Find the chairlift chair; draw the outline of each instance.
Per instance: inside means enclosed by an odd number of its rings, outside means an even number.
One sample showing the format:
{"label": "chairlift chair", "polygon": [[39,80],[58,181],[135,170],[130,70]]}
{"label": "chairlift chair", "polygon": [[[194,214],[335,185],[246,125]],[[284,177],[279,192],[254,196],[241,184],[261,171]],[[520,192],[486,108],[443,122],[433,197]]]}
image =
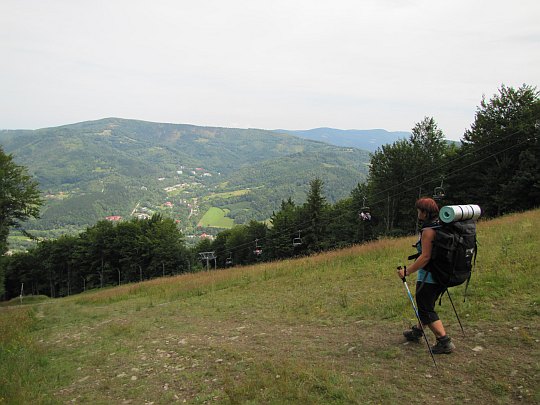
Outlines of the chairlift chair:
{"label": "chairlift chair", "polygon": [[233,265],[232,254],[228,254],[230,255],[226,258],[225,265],[227,266],[231,266]]}
{"label": "chairlift chair", "polygon": [[366,206],[362,207],[360,212],[359,215],[360,219],[363,221],[371,221],[371,217],[370,208]]}
{"label": "chairlift chair", "polygon": [[298,231],[298,237],[293,238],[293,247],[297,247],[301,245],[302,245],[301,235],[299,234],[302,232]]}
{"label": "chairlift chair", "polygon": [[371,220],[371,216],[370,209],[366,204],[366,197],[364,197],[363,200],[363,206],[360,211],[359,216],[362,221],[369,221]]}
{"label": "chairlift chair", "polygon": [[435,187],[433,194],[433,199],[436,201],[442,200],[445,196],[445,191],[443,187],[441,186],[439,187]]}
{"label": "chairlift chair", "polygon": [[256,256],[260,256],[261,255],[263,251],[261,247],[258,244],[258,239],[256,239],[255,242],[255,248],[253,252]]}

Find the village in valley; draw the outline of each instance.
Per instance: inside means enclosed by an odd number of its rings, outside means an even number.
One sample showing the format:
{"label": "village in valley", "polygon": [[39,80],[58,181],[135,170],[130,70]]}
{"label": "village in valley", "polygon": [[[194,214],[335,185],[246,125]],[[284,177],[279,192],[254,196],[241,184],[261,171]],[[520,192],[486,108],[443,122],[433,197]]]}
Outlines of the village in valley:
{"label": "village in valley", "polygon": [[[208,181],[215,176],[220,176],[220,172],[214,173],[200,167],[192,168],[182,165],[169,177],[160,177],[155,180],[159,185],[158,189],[165,193],[162,197],[162,201],[146,202],[139,201],[131,211],[128,219],[120,215],[110,215],[105,217],[106,220],[114,222],[136,218],[142,220],[150,219],[154,213],[159,213],[174,220],[184,235],[188,243],[194,243],[203,238],[213,239],[218,230],[213,231],[203,227],[199,222],[201,218],[201,209],[206,209],[210,207],[201,208],[200,201],[204,197],[214,193],[210,190],[211,186]],[[147,191],[149,187],[143,184],[140,190]]]}

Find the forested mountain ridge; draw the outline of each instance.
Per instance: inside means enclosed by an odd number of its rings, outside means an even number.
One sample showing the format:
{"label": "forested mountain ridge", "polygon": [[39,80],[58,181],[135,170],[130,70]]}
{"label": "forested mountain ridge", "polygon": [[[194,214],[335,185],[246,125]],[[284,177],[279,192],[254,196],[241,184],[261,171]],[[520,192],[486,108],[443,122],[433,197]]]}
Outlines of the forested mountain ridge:
{"label": "forested mountain ridge", "polygon": [[[239,129],[204,127],[180,124],[166,124],[114,118],[100,120],[32,131],[24,130],[0,130],[0,140],[8,152],[13,153],[22,161],[34,156],[34,152],[38,149],[41,156],[47,152],[51,158],[63,161],[85,160],[86,157],[99,153],[104,159],[119,163],[118,170],[132,169],[123,165],[125,158],[142,158],[139,164],[152,163],[160,165],[175,164],[179,161],[189,164],[205,163],[205,168],[226,172],[256,161],[271,159],[293,153],[320,149],[321,145],[290,136],[257,129]],[[174,160],[166,153],[175,152]],[[144,167],[145,172],[156,168]],[[111,150],[116,154],[110,155]],[[98,147],[99,151],[92,148]]]}
{"label": "forested mountain ridge", "polygon": [[[325,182],[329,200],[336,201],[347,196],[352,188],[366,177],[369,153],[358,149],[338,147],[268,130],[201,127],[191,125],[155,123],[115,118],[99,120],[36,130],[0,130],[0,142],[6,153],[13,154],[17,163],[28,167],[29,171],[38,181],[46,199],[40,220],[28,222],[28,229],[46,232],[55,229],[82,229],[107,216],[122,216],[145,215],[160,212],[181,222],[184,231],[190,233],[206,210],[212,205],[243,213],[234,219],[241,223],[251,219],[267,219],[283,200],[292,196],[298,200],[305,198],[310,180],[318,176]],[[214,194],[219,196],[204,206],[203,198]],[[226,193],[239,192],[235,196]],[[236,204],[241,204],[241,211]]]}

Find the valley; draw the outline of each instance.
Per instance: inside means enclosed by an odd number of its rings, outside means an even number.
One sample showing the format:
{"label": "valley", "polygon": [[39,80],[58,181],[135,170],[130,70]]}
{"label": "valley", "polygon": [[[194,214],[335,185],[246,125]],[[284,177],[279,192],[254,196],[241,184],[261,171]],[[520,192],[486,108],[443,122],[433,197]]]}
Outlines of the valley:
{"label": "valley", "polygon": [[[77,233],[101,220],[107,219],[113,221],[148,218],[157,213],[175,220],[188,241],[196,242],[201,234],[212,235],[235,224],[245,224],[252,220],[266,221],[283,201],[291,197],[297,204],[305,201],[310,181],[317,177],[324,181],[326,198],[332,203],[347,197],[352,189],[367,176],[370,152],[350,147],[337,146],[267,130],[201,127],[109,118],[58,127],[35,130],[0,130],[0,145],[39,182],[44,200],[40,218],[24,223],[24,230],[40,239]],[[23,250],[35,243],[15,229],[10,236],[10,249]]]}

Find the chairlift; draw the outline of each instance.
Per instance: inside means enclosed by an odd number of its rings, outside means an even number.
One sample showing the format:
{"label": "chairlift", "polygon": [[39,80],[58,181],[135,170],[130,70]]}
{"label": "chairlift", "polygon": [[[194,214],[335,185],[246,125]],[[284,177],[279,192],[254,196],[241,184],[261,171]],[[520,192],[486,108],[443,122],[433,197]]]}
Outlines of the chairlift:
{"label": "chairlift", "polygon": [[302,245],[301,234],[300,230],[299,232],[298,230],[298,237],[295,237],[293,240],[293,247],[297,247],[301,245]]}
{"label": "chairlift", "polygon": [[230,252],[229,255],[226,259],[225,264],[227,266],[232,266],[233,264],[232,254]]}
{"label": "chairlift", "polygon": [[363,210],[359,213],[359,217],[362,221],[366,221],[367,222],[371,221],[372,217],[371,218],[371,213],[367,210],[361,209]]}
{"label": "chairlift", "polygon": [[359,216],[359,218],[363,221],[371,221],[372,217],[371,216],[370,209],[366,204],[366,199],[364,196],[363,201],[363,206],[360,211]]}
{"label": "chairlift", "polygon": [[435,201],[439,201],[445,198],[445,191],[443,187],[443,180],[441,180],[441,185],[437,187],[435,187],[433,194],[433,198]]}
{"label": "chairlift", "polygon": [[262,247],[261,248],[258,244],[258,239],[256,239],[255,242],[255,248],[253,252],[256,256],[260,256],[262,253],[263,252]]}
{"label": "chairlift", "polygon": [[444,198],[445,196],[445,192],[443,188],[441,187],[437,187],[434,189],[433,198],[435,200],[440,200]]}

